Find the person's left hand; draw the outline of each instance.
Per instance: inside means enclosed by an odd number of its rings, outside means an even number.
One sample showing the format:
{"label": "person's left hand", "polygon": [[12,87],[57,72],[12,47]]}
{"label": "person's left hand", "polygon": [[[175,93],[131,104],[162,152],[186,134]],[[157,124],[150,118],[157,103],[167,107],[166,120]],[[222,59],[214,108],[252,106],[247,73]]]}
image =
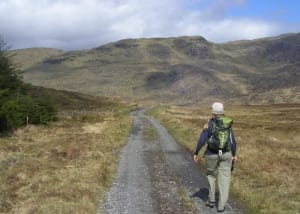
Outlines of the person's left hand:
{"label": "person's left hand", "polygon": [[199,163],[199,159],[197,155],[193,155],[195,156],[193,158],[196,163]]}

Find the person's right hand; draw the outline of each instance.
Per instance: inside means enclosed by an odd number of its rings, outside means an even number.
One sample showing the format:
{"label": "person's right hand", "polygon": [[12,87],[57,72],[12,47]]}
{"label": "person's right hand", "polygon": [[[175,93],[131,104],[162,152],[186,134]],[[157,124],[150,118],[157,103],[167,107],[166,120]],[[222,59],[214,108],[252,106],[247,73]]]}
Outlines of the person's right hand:
{"label": "person's right hand", "polygon": [[200,162],[199,161],[199,159],[197,155],[196,156],[195,154],[193,158],[196,163]]}
{"label": "person's right hand", "polygon": [[237,156],[233,156],[231,160],[234,162],[237,161],[238,157],[237,159]]}

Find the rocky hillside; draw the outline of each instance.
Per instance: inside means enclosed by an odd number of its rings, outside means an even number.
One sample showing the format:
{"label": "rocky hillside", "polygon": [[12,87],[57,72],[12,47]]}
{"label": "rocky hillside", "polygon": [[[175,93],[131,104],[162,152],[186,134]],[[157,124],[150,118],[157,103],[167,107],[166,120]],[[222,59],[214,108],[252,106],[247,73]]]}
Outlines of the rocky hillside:
{"label": "rocky hillside", "polygon": [[19,57],[17,62],[24,65],[24,80],[35,85],[81,92],[94,95],[117,96],[133,100],[183,104],[208,102],[214,99],[225,100],[231,100],[229,102],[258,104],[263,103],[300,103],[300,33],[283,35],[276,37],[217,44],[209,42],[202,37],[189,37],[142,39],[127,39],[105,45],[89,50],[64,52],[51,50],[51,55],[48,49],[41,49],[44,54],[38,54],[39,58],[34,54],[38,49],[31,49],[14,52],[20,55],[31,55],[31,61],[26,58]]}

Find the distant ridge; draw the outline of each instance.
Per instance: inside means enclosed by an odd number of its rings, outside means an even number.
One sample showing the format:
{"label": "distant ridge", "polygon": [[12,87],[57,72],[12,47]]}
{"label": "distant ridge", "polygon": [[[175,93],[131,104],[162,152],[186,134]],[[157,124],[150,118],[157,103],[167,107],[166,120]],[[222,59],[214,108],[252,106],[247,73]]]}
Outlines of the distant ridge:
{"label": "distant ridge", "polygon": [[300,103],[300,32],[278,36],[251,40],[236,41],[219,44],[211,43],[201,36],[145,39],[126,39],[111,43],[88,50],[69,51],[65,52],[54,49],[28,49],[12,51],[16,55],[15,59],[24,69],[24,80],[35,85],[80,92],[93,95],[116,96],[132,100],[152,102],[183,104],[194,104],[206,102],[213,100],[228,100],[232,103],[265,104],[280,103]]}

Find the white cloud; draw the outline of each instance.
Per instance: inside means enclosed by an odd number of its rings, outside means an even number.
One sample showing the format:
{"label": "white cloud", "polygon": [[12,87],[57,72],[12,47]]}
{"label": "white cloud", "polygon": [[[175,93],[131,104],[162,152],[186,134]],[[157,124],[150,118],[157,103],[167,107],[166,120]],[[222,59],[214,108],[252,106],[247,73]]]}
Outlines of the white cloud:
{"label": "white cloud", "polygon": [[67,49],[92,48],[108,42],[126,38],[155,37],[165,37],[187,35],[200,35],[211,41],[218,42],[240,39],[251,39],[260,37],[273,35],[280,32],[278,24],[261,20],[250,19],[251,17],[240,19],[230,19],[225,17],[225,12],[228,7],[244,5],[245,0],[214,0],[210,7],[186,7],[188,3],[195,5],[208,0],[168,0],[160,1],[146,0],[142,1],[136,0],[1,0],[0,5],[0,33],[9,44],[16,48],[22,48],[38,46],[51,47]]}
{"label": "white cloud", "polygon": [[278,27],[276,23],[271,23],[255,20],[242,19],[238,20],[228,19],[221,20],[215,20],[203,22],[198,22],[198,25],[195,23],[186,26],[184,33],[187,35],[195,35],[199,34],[203,36],[209,40],[215,42],[222,42],[243,39],[253,39],[273,35],[278,32]]}

